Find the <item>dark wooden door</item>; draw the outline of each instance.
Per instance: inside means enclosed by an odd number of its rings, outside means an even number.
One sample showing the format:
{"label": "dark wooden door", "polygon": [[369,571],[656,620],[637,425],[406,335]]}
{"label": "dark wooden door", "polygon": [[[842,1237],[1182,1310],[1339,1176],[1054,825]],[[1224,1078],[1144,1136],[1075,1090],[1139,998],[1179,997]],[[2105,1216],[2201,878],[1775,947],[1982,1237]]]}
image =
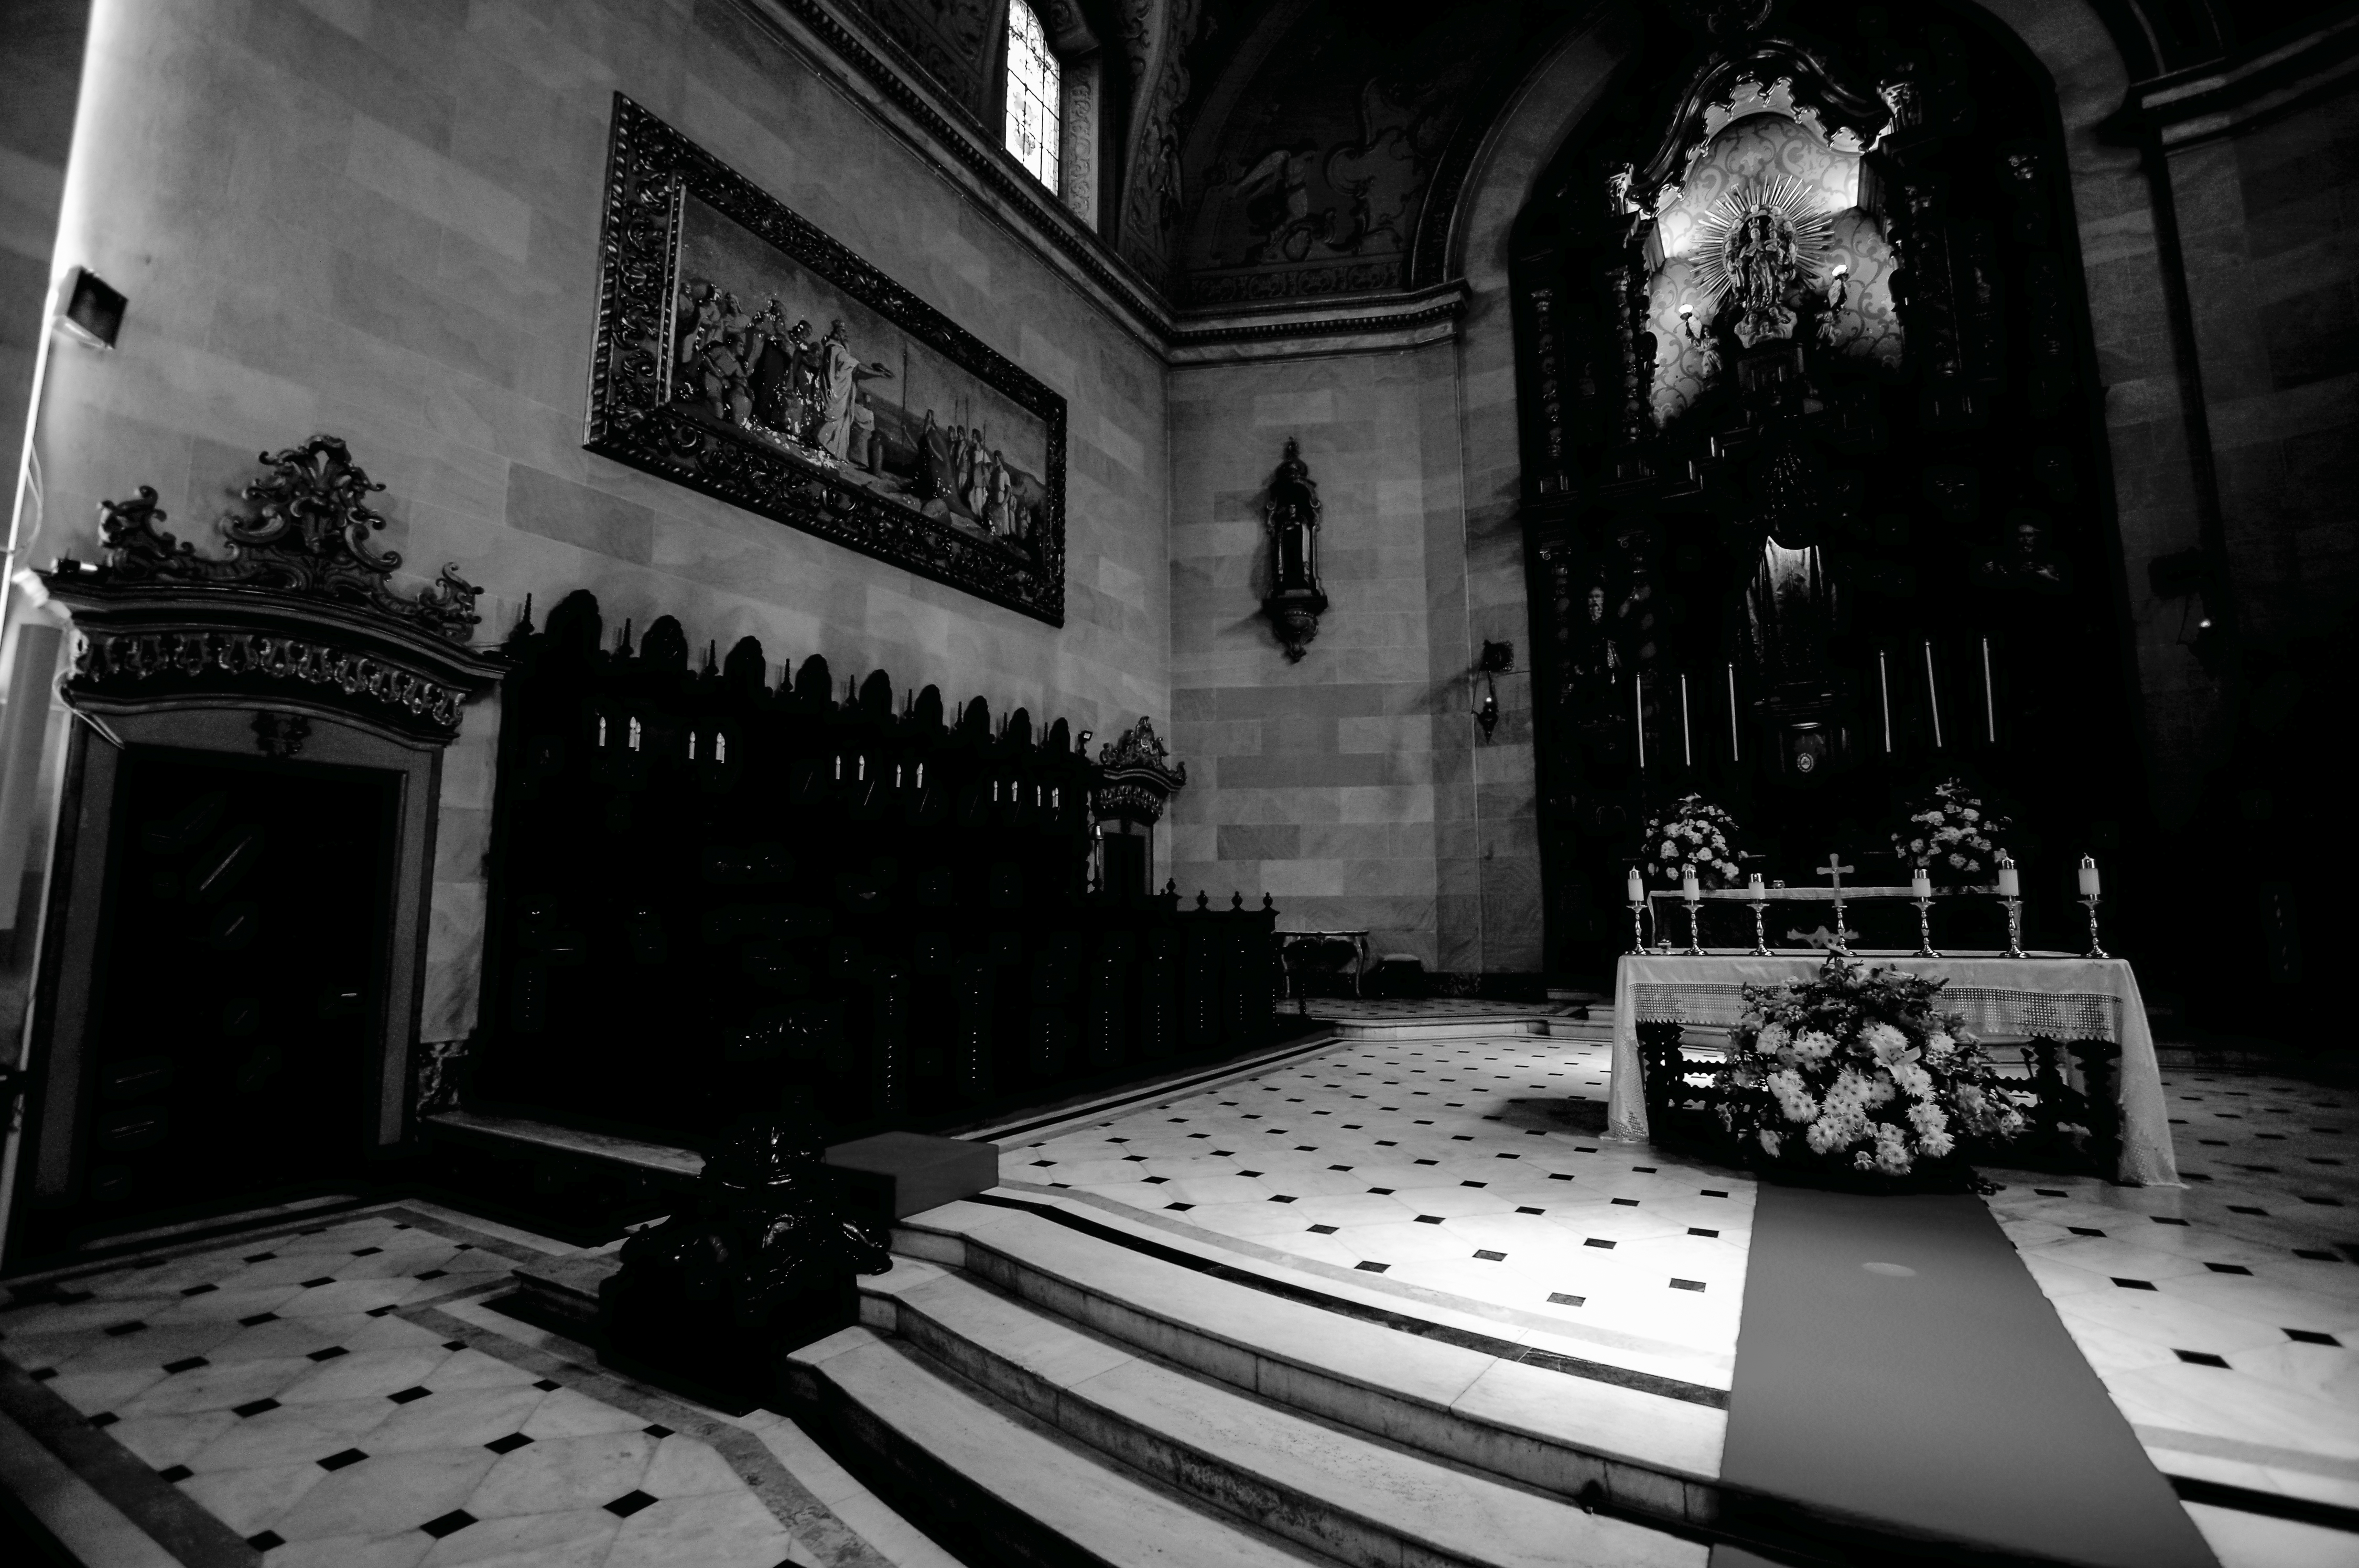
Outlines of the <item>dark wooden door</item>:
{"label": "dark wooden door", "polygon": [[82,1106],[75,1229],[113,1228],[298,1190],[353,1173],[362,1162],[375,1098],[367,1080],[372,1042],[382,1027],[397,777],[388,773],[134,747],[120,772]]}

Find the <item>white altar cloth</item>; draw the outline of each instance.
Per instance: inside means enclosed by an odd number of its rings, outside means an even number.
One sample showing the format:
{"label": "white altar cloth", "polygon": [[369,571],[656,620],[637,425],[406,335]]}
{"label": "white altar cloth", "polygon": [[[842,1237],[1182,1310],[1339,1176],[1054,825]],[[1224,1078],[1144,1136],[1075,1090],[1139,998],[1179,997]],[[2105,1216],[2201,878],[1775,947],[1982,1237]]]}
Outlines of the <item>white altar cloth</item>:
{"label": "white altar cloth", "polygon": [[[2037,955],[2018,960],[1993,955],[1920,958],[1908,954],[1861,952],[1862,961],[1948,981],[1935,1003],[1941,1011],[1962,1013],[1967,1027],[1984,1041],[2032,1038],[2107,1040],[2121,1048],[2115,1076],[2123,1130],[2118,1179],[2142,1185],[2180,1185],[2148,1021],[2131,966],[2122,959]],[[1742,987],[1808,979],[1819,972],[1823,956],[1649,954],[1624,955],[1617,967],[1609,1130],[1616,1138],[1644,1141],[1649,1134],[1636,1030],[1641,1021],[1726,1029],[1743,1013]]]}

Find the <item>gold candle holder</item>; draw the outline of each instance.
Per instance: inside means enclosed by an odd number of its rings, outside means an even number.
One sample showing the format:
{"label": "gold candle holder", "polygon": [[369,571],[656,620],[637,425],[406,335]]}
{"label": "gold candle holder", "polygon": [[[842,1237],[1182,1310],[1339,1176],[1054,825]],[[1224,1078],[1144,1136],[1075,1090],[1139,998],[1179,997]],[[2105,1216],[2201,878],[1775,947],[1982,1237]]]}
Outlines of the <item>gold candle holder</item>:
{"label": "gold candle holder", "polygon": [[2008,940],[2005,957],[2011,958],[2021,958],[2028,957],[2020,945],[2022,900],[2017,896],[2001,899],[2006,912]]}
{"label": "gold candle holder", "polygon": [[1633,946],[1629,952],[1633,955],[1643,955],[1646,951],[1643,917],[1647,906],[1644,900],[1633,900],[1628,903],[1633,918]]}
{"label": "gold candle holder", "polygon": [[1750,903],[1756,935],[1756,944],[1752,956],[1760,957],[1770,956],[1767,946],[1764,920],[1767,904],[1765,901],[1755,901]]}
{"label": "gold candle holder", "polygon": [[1920,945],[1916,956],[1921,957],[1937,957],[1942,956],[1930,945],[1930,913],[1933,900],[1929,896],[1913,900],[1919,915]]}
{"label": "gold candle holder", "polygon": [[2100,945],[2098,925],[2098,907],[2102,895],[2093,893],[2082,896],[2079,900],[2087,910],[2089,928],[2089,948],[2084,957],[2094,959],[2105,958],[2109,957]]}
{"label": "gold candle holder", "polygon": [[1700,945],[1700,919],[1701,899],[1697,894],[1684,893],[1686,903],[1690,940],[1686,952],[1688,956],[1702,956],[1704,951]]}

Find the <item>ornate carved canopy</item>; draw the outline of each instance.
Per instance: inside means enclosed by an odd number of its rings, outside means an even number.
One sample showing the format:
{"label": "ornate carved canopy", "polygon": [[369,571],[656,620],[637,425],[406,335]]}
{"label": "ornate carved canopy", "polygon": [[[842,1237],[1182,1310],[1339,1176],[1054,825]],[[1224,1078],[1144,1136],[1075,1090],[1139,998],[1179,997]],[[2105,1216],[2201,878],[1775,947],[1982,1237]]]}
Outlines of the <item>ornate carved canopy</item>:
{"label": "ornate carved canopy", "polygon": [[402,557],[370,542],[387,522],[366,500],[383,487],[353,460],[342,439],[319,434],[301,446],[260,456],[270,470],[244,490],[254,510],[220,519],[226,554],[207,558],[161,527],[167,517],[152,487],[142,485],[132,501],[101,503],[102,565],[64,558],[39,577],[49,595],[71,610],[78,635],[67,694],[76,706],[99,712],[188,704],[314,709],[411,740],[446,744],[456,734],[464,700],[495,684],[501,668],[495,657],[468,649],[479,590],[446,565],[438,580],[413,598],[389,585]]}
{"label": "ornate carved canopy", "polygon": [[1100,750],[1100,781],[1095,793],[1099,817],[1121,817],[1148,825],[1159,820],[1170,795],[1187,784],[1185,764],[1171,765],[1166,746],[1154,730],[1150,719],[1143,715],[1136,725]]}

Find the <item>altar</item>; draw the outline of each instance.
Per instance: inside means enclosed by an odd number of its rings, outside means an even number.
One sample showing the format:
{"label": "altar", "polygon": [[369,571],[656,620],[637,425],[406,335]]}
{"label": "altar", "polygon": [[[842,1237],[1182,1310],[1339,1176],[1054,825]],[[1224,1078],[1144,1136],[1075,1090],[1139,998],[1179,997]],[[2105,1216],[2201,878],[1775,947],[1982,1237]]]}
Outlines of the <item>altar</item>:
{"label": "altar", "polygon": [[[2039,1038],[2109,1041],[2120,1049],[2115,1078],[2122,1127],[2118,1180],[2140,1185],[2180,1185],[2151,1033],[2134,973],[2125,959],[2038,954],[2015,958],[1998,954],[1920,957],[1902,952],[1855,952],[1861,960],[1947,981],[1936,1006],[1963,1015],[1966,1026],[1987,1044]],[[1617,966],[1608,1129],[1613,1137],[1645,1141],[1650,1134],[1636,1032],[1640,1022],[1673,1022],[1699,1028],[1727,1029],[1744,1013],[1743,987],[1809,980],[1825,961],[1823,954],[1717,954],[1636,953],[1623,956]]]}

